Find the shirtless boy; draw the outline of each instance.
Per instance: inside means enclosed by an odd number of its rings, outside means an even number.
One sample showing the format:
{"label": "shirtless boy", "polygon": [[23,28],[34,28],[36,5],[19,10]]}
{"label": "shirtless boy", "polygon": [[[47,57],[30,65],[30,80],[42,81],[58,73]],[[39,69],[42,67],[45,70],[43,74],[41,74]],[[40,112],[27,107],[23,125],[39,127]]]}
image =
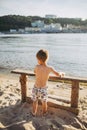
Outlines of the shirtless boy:
{"label": "shirtless boy", "polygon": [[61,73],[59,73],[55,70],[54,69],[52,66],[47,65],[47,61],[49,56],[48,53],[48,52],[49,51],[45,50],[42,49],[38,51],[36,55],[37,61],[38,61],[38,65],[36,65],[34,72],[35,72],[36,80],[33,88],[32,91],[33,106],[33,110],[32,112],[33,116],[35,116],[37,112],[38,104],[38,99],[40,98],[42,102],[42,114],[44,115],[47,111],[47,83],[49,76],[49,75],[51,72],[55,74],[55,75],[60,77],[64,75]]}

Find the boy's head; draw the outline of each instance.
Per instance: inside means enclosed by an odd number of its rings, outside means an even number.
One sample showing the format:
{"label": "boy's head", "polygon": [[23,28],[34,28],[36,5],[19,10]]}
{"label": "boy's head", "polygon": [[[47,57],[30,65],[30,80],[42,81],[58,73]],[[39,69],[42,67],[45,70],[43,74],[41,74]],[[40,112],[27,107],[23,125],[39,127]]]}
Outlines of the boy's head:
{"label": "boy's head", "polygon": [[46,62],[48,58],[48,52],[49,51],[45,50],[42,49],[38,51],[36,55],[37,59],[43,62]]}

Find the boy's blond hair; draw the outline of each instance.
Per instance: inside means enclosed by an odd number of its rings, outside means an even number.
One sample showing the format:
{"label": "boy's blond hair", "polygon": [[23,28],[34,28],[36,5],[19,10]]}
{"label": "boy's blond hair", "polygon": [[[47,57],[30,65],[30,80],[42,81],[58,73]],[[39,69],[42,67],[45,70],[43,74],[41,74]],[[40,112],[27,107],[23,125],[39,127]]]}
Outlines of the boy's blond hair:
{"label": "boy's blond hair", "polygon": [[42,49],[38,51],[36,55],[37,59],[38,59],[44,62],[48,59],[49,55],[48,56],[48,52],[49,51],[45,50]]}

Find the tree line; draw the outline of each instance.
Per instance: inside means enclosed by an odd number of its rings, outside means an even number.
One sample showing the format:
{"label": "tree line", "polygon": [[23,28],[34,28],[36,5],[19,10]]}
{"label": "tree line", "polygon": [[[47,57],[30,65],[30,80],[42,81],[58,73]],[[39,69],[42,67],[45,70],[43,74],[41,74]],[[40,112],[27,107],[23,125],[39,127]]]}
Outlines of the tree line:
{"label": "tree line", "polygon": [[81,25],[87,26],[87,19],[83,21],[82,19],[78,18],[79,19],[73,18],[54,18],[56,19],[51,18],[47,18],[36,16],[27,16],[13,15],[7,15],[5,16],[1,16],[0,19],[0,31],[9,31],[10,29],[14,29],[18,30],[19,28],[24,29],[26,27],[31,27],[31,23],[37,20],[43,20],[45,24],[58,23],[60,23],[62,27],[66,26],[68,24],[72,24],[78,26],[83,26]]}

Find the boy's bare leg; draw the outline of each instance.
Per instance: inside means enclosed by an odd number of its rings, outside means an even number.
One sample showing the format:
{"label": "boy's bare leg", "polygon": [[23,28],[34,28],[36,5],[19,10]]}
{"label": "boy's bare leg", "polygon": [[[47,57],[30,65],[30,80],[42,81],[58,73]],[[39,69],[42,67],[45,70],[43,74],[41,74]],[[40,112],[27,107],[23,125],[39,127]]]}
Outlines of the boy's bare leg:
{"label": "boy's bare leg", "polygon": [[33,101],[33,113],[31,114],[36,115],[38,106],[38,101]]}
{"label": "boy's bare leg", "polygon": [[45,101],[42,102],[42,107],[43,113],[44,115],[47,111],[47,102]]}

